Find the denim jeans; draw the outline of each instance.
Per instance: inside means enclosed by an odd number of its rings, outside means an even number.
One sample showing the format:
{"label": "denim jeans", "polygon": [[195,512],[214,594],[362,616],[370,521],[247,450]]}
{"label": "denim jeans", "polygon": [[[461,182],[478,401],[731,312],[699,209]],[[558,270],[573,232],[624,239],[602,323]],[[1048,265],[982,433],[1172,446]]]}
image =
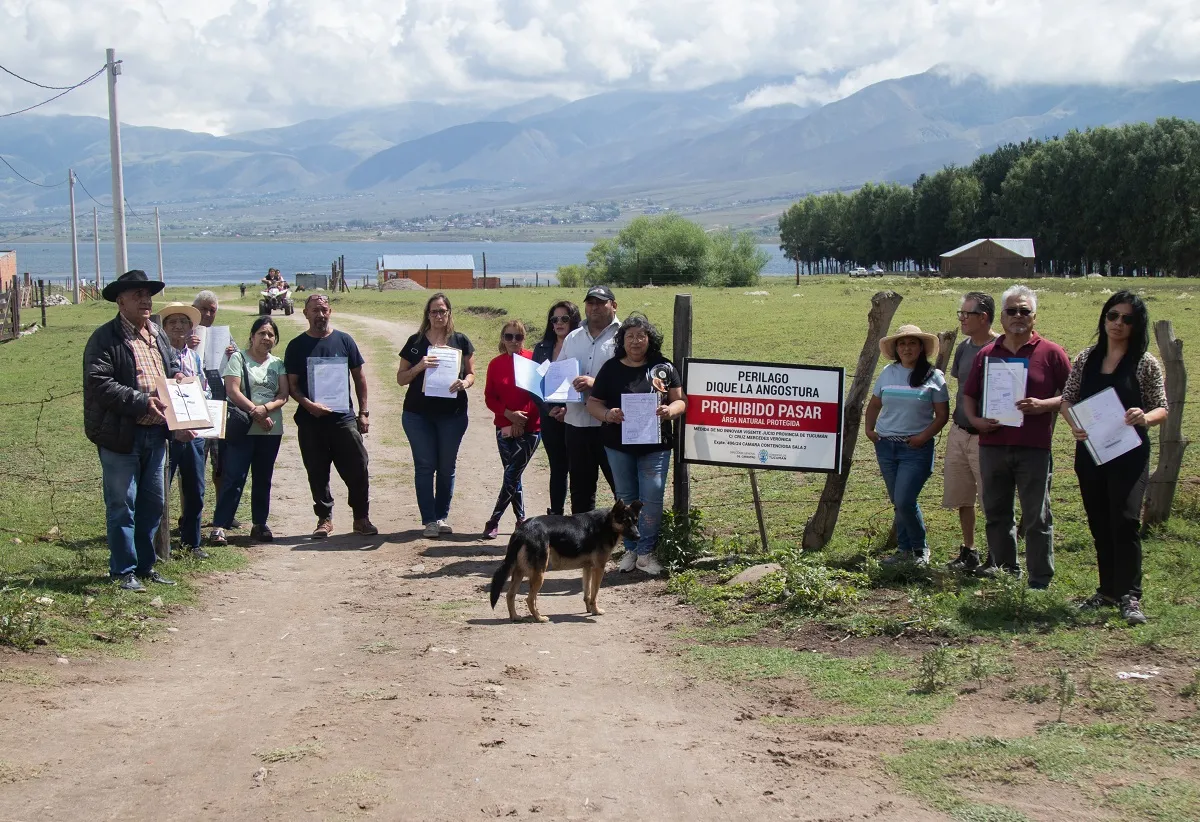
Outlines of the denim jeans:
{"label": "denim jeans", "polygon": [[649,555],[655,547],[662,522],[663,500],[671,453],[669,448],[642,455],[636,455],[606,447],[605,449],[616,487],[616,497],[628,505],[639,500],[643,503],[639,518],[640,539],[636,543],[628,538],[624,542],[626,550],[641,555]]}
{"label": "denim jeans", "polygon": [[136,427],[131,454],[121,454],[98,446],[103,478],[103,494],[106,511],[107,540],[110,552],[110,575],[116,577],[133,572],[144,576],[153,568],[155,561],[154,543],[164,506],[164,464],[167,448],[167,426],[140,426]]}
{"label": "denim jeans", "polygon": [[274,467],[282,439],[282,435],[247,435],[238,440],[226,442],[222,450],[225,463],[221,489],[217,499],[213,520],[215,527],[230,528],[242,496],[248,475],[253,472],[251,498],[252,524],[262,526],[267,524],[270,506],[270,497]]}
{"label": "denim jeans", "polygon": [[504,437],[498,427],[496,434],[498,450],[504,469],[502,488],[498,496],[490,521],[497,524],[510,503],[517,521],[525,520],[525,511],[523,498],[522,475],[537,448],[540,438],[539,433],[527,434],[516,437]]}
{"label": "denim jeans", "polygon": [[188,442],[181,442],[172,438],[169,442],[169,481],[174,482],[175,474],[179,472],[183,499],[181,513],[178,521],[180,541],[183,546],[196,547],[200,545],[201,519],[204,501],[205,487],[204,471],[206,439],[194,439]]}
{"label": "denim jeans", "polygon": [[468,417],[465,412],[449,416],[435,416],[406,411],[402,415],[402,424],[413,455],[415,490],[422,523],[426,524],[448,518],[453,495],[457,454],[468,425]]}
{"label": "denim jeans", "polygon": [[935,448],[933,439],[919,448],[913,448],[906,442],[895,441],[881,438],[875,445],[877,460],[890,498],[895,508],[894,520],[896,529],[898,550],[923,555],[928,551],[925,526],[921,510],[917,501],[921,490],[933,471]]}

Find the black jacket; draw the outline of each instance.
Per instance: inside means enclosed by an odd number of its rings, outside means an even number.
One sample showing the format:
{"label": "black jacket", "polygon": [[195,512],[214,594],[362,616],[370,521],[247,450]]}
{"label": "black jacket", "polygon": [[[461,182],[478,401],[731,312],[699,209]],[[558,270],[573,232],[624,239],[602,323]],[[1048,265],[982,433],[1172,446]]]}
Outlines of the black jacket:
{"label": "black jacket", "polygon": [[[118,453],[131,453],[137,419],[145,415],[149,407],[149,396],[138,389],[133,354],[125,340],[120,316],[94,330],[85,348],[83,363],[84,424],[86,436],[97,445]],[[159,328],[157,342],[166,377],[174,377],[181,367],[165,334]]]}

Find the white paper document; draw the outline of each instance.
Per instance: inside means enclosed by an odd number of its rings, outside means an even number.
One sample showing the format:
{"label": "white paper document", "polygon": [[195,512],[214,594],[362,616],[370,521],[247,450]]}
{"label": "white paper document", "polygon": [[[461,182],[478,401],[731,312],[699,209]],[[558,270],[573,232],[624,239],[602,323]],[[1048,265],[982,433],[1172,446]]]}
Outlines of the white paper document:
{"label": "white paper document", "polygon": [[194,435],[198,438],[219,439],[225,439],[225,428],[227,416],[227,402],[222,400],[208,400],[207,405],[209,417],[213,424],[211,428],[196,430]]}
{"label": "white paper document", "polygon": [[1087,432],[1088,438],[1083,442],[1098,466],[1141,446],[1141,439],[1134,426],[1127,425],[1124,420],[1126,410],[1113,388],[1109,387],[1071,407],[1068,412],[1077,426]]}
{"label": "white paper document", "polygon": [[535,364],[529,359],[513,353],[514,374],[516,385],[545,401],[558,403],[569,402],[582,402],[583,398],[572,386],[572,381],[579,376],[579,361],[573,358],[556,362],[546,361],[540,364]]}
{"label": "white paper document", "polygon": [[170,426],[174,431],[183,428],[196,428],[198,423],[204,423],[203,427],[208,427],[211,421],[208,411],[208,401],[198,379],[188,378],[181,382],[170,379],[165,381],[167,399],[177,425]]}
{"label": "white paper document", "polygon": [[660,443],[660,428],[661,422],[656,413],[659,403],[659,396],[657,392],[650,393],[621,394],[621,408],[624,418],[622,425],[622,444],[628,445],[649,444],[656,445]]}
{"label": "white paper document", "polygon": [[307,361],[308,371],[308,396],[311,401],[324,406],[335,412],[347,412],[351,411],[348,359],[344,357],[309,357]]}
{"label": "white paper document", "polygon": [[1023,427],[1024,415],[1016,406],[1017,402],[1025,398],[1028,372],[1027,362],[995,360],[989,358],[984,361],[984,379],[983,394],[984,406],[980,416],[986,419],[994,419],[1002,425],[1012,427]]}
{"label": "white paper document", "polygon": [[461,351],[457,348],[438,346],[431,346],[428,350],[428,355],[436,357],[438,361],[438,367],[424,371],[424,383],[423,394],[428,397],[453,398],[457,396],[457,392],[451,392],[450,387],[459,377],[461,366]]}
{"label": "white paper document", "polygon": [[231,343],[232,339],[229,326],[212,326],[207,328],[201,327],[195,331],[204,332],[202,336],[201,355],[203,365],[206,370],[216,370],[222,372],[228,361],[225,351]]}

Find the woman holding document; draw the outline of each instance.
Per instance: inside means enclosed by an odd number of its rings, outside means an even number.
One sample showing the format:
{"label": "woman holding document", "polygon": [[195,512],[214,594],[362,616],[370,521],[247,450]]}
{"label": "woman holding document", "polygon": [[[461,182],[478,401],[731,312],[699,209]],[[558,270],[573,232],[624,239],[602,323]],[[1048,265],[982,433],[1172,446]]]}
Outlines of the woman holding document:
{"label": "woman holding document", "polygon": [[672,363],[661,354],[662,334],[643,316],[634,313],[622,323],[616,335],[614,356],[600,368],[587,403],[587,411],[602,423],[601,434],[615,483],[617,496],[627,504],[640,500],[643,505],[639,518],[640,539],[625,541],[625,553],[618,565],[620,572],[630,572],[636,568],[654,576],[662,572],[662,566],[652,554],[661,526],[664,492],[672,445],[670,421],[682,415],[687,407],[680,377]]}
{"label": "woman holding document", "polygon": [[[1142,551],[1140,536],[1140,511],[1147,486],[1150,449],[1147,427],[1160,424],[1167,416],[1165,385],[1160,364],[1148,350],[1149,313],[1142,299],[1132,292],[1123,290],[1112,295],[1105,303],[1099,321],[1097,344],[1082,351],[1076,358],[1062,395],[1061,411],[1077,441],[1074,465],[1088,522],[1096,548],[1099,580],[1097,591],[1079,606],[1083,611],[1118,606],[1124,619],[1133,626],[1147,622],[1141,607]],[[1127,433],[1136,432],[1136,441]]]}
{"label": "woman holding document", "polygon": [[278,340],[278,328],[270,316],[260,316],[252,324],[248,351],[235,351],[227,363],[223,375],[227,402],[247,412],[251,420],[250,430],[245,436],[226,440],[224,476],[213,517],[214,529],[210,535],[210,543],[226,545],[225,529],[231,526],[242,496],[247,476],[253,471],[251,498],[252,525],[250,536],[253,541],[272,542],[273,535],[267,523],[274,467],[282,439],[283,429],[282,407],[288,402],[290,384],[283,360],[271,353]]}
{"label": "woman holding document", "polygon": [[[564,514],[567,495],[569,472],[566,439],[566,424],[562,421],[565,406],[547,403],[542,407],[541,424],[542,444],[549,462],[550,470],[550,481],[549,485],[550,505],[547,514]],[[542,339],[533,347],[532,361],[539,364],[557,360],[566,336],[580,326],[581,318],[579,308],[572,302],[564,300],[554,304],[549,311],[545,330]]]}
{"label": "woman holding document", "polygon": [[413,455],[415,489],[425,537],[435,538],[444,533],[453,533],[448,517],[453,495],[457,454],[468,425],[466,392],[475,382],[474,347],[466,335],[455,332],[449,299],[440,291],[427,300],[419,331],[407,340],[400,354],[401,362],[397,372],[397,384],[408,387],[403,405],[402,424]]}
{"label": "woman holding document", "polygon": [[511,505],[519,528],[525,519],[522,483],[522,474],[537,448],[540,438],[540,403],[533,394],[517,385],[514,357],[532,360],[532,352],[524,347],[526,328],[521,320],[511,320],[502,327],[499,354],[489,363],[484,394],[486,405],[495,415],[497,445],[504,470],[502,485],[492,514],[484,528],[484,537],[497,538],[499,522],[505,510]]}

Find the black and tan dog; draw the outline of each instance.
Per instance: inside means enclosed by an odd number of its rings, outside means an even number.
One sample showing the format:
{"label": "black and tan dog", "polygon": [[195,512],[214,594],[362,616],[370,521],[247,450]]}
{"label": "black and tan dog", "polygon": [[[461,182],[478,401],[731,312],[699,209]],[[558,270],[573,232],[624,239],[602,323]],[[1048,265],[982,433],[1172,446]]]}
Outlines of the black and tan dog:
{"label": "black and tan dog", "polygon": [[549,564],[556,570],[582,569],[584,603],[589,614],[599,615],[604,613],[595,603],[608,560],[622,538],[639,539],[638,517],[643,503],[635,502],[627,506],[618,500],[611,510],[598,510],[571,516],[547,515],[529,519],[516,530],[510,539],[505,559],[492,578],[490,590],[491,604],[494,610],[506,582],[511,578],[507,593],[507,602],[510,618],[515,622],[520,621],[516,611],[515,598],[522,580],[529,578],[529,591],[526,601],[533,619],[539,622],[550,621],[538,612],[536,600]]}

